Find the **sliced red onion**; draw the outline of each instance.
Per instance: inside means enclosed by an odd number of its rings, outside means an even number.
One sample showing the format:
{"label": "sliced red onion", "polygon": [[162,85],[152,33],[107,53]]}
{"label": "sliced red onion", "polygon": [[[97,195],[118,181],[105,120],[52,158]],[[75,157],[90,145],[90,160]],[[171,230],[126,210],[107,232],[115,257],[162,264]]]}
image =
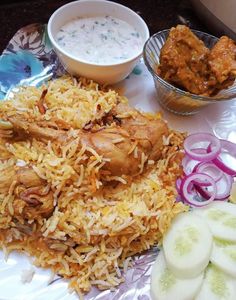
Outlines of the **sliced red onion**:
{"label": "sliced red onion", "polygon": [[181,190],[180,188],[181,186],[181,182],[182,182],[181,178],[179,178],[176,180],[176,184],[175,182],[177,192],[180,194]]}
{"label": "sliced red onion", "polygon": [[175,201],[178,202],[182,202],[182,197],[179,195],[177,195]]}
{"label": "sliced red onion", "polygon": [[[182,179],[180,178],[179,177],[176,181],[176,189],[180,196],[181,195],[182,197],[182,191],[181,187],[182,183]],[[192,184],[189,185],[188,190],[190,192],[191,192],[194,186],[193,182]]]}
{"label": "sliced red onion", "polygon": [[[217,157],[213,159],[213,162],[223,171],[228,174],[232,176],[236,176],[236,144],[226,140],[220,140],[221,146],[221,151]],[[207,148],[211,150],[214,146],[211,145]]]}
{"label": "sliced red onion", "polygon": [[194,170],[196,172],[201,173],[205,173],[210,176],[215,180],[215,182],[219,181],[223,175],[223,174],[222,170],[217,167],[214,163],[208,162],[201,162],[203,163],[199,163]]}
{"label": "sliced red onion", "polygon": [[[220,152],[221,148],[221,144],[219,139],[215,136],[209,133],[196,133],[188,136],[185,140],[183,145],[186,153],[193,159],[198,161],[205,162],[210,161],[217,157],[217,156]],[[200,153],[200,154],[193,151],[192,149],[196,149],[196,144],[200,144],[199,148],[202,148],[202,143],[207,143],[207,144],[205,148],[206,150],[210,144],[211,145],[210,150],[210,151],[204,154]]]}
{"label": "sliced red onion", "polygon": [[[187,203],[193,206],[200,207],[204,206],[210,203],[215,199],[216,191],[216,185],[214,179],[212,178],[208,175],[201,173],[194,173],[187,176],[182,180],[181,187],[181,193],[186,203]],[[192,189],[192,187],[190,191],[190,186],[192,186],[195,180],[199,180],[202,182],[209,182],[210,186],[212,187],[212,191],[208,198],[202,199],[204,201],[199,201],[199,198],[197,194],[196,190]]]}
{"label": "sliced red onion", "polygon": [[[216,184],[216,189],[215,200],[227,200],[229,197],[233,182],[233,178],[229,175],[225,173],[224,172],[221,178]],[[196,187],[197,191],[205,198],[207,199],[211,197],[213,191],[212,186],[208,187],[203,187],[199,185],[197,186]]]}
{"label": "sliced red onion", "polygon": [[[194,171],[195,167],[195,166],[199,164],[199,160],[195,160],[191,158],[191,157],[186,154],[182,160],[183,171],[185,175],[189,175],[190,174]],[[203,148],[196,148],[191,150],[195,153],[202,154],[206,154],[207,152],[207,150]]]}
{"label": "sliced red onion", "polygon": [[229,175],[225,173],[223,173],[223,175],[221,179],[216,183],[217,189],[217,193],[215,197],[216,200],[224,200],[229,198],[230,194],[232,188],[233,180],[232,176]]}
{"label": "sliced red onion", "polygon": [[209,133],[196,133],[187,137],[184,142],[184,147],[186,154],[182,161],[183,171],[185,177],[177,179],[176,184],[176,188],[179,194],[178,201],[181,199],[190,205],[200,207],[208,204],[214,200],[226,200],[229,198],[233,182],[233,176],[236,176],[236,144],[233,143],[226,140],[221,140]]}

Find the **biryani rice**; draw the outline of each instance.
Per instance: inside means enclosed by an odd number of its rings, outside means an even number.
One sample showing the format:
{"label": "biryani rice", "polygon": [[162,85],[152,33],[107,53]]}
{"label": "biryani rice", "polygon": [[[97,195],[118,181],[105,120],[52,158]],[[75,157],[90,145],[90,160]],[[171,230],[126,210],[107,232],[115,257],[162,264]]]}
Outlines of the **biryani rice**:
{"label": "biryani rice", "polygon": [[[175,180],[182,172],[179,166],[181,155],[178,150],[182,148],[184,134],[172,131],[169,137],[165,137],[165,145],[163,151],[163,158],[156,162],[150,160],[145,167],[145,172],[131,180],[122,177],[110,178],[111,181],[115,179],[120,182],[115,186],[110,184],[104,185],[98,174],[105,161],[94,149],[83,146],[78,150],[79,139],[76,135],[76,130],[82,128],[91,121],[98,119],[120,102],[128,101],[115,91],[103,89],[93,82],[83,79],[78,81],[71,77],[66,76],[50,82],[45,86],[39,88],[31,87],[22,88],[14,95],[14,99],[0,104],[0,117],[6,113],[19,114],[30,113],[33,120],[41,114],[35,104],[39,99],[43,90],[47,87],[46,102],[47,108],[44,119],[49,120],[55,117],[64,120],[71,125],[70,134],[75,137],[69,143],[56,147],[53,141],[49,141],[46,145],[38,140],[6,141],[3,137],[0,141],[0,173],[0,237],[1,247],[8,253],[13,250],[25,251],[34,257],[35,265],[51,269],[56,273],[66,278],[70,278],[70,287],[74,289],[79,293],[90,291],[91,285],[95,285],[102,289],[113,288],[124,281],[124,274],[131,262],[130,257],[147,249],[160,242],[175,215],[188,209],[181,203],[175,202],[176,193],[175,186]],[[36,213],[25,219],[22,213],[23,208],[17,205],[14,196],[15,183],[12,179],[18,167],[21,163],[32,166],[37,175],[49,184],[53,192],[53,196],[45,205],[45,209],[52,206],[52,212],[47,218]],[[86,165],[81,163],[89,151],[91,155]],[[143,170],[147,159],[144,155],[139,169]],[[132,145],[129,153],[135,155],[136,145]],[[149,118],[155,118],[159,116],[149,114]]]}

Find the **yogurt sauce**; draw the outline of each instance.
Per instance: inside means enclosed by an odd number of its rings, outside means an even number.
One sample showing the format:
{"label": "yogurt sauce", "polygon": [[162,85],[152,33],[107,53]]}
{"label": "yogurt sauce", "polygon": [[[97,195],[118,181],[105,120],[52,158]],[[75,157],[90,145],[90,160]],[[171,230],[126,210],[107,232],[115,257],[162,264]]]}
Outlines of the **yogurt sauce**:
{"label": "yogurt sauce", "polygon": [[131,25],[124,21],[111,16],[106,16],[102,17],[76,18],[62,26],[56,36],[56,39],[59,45],[70,54],[74,55],[80,59],[93,63],[100,64],[105,64],[118,63],[133,56],[139,52],[143,45],[143,40],[139,33]]}

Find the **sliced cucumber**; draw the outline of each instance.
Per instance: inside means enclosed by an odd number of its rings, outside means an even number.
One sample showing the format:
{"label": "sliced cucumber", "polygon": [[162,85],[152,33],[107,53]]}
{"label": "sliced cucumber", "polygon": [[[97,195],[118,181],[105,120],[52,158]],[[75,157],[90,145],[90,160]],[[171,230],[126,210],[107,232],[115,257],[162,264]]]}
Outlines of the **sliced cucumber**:
{"label": "sliced cucumber", "polygon": [[236,204],[236,181],[232,184],[231,193],[229,199],[232,203]]}
{"label": "sliced cucumber", "polygon": [[235,300],[236,298],[236,281],[232,278],[223,272],[215,266],[213,264],[209,264],[208,268],[206,270],[205,276],[201,289],[199,293],[196,297],[195,300]]}
{"label": "sliced cucumber", "polygon": [[151,279],[151,296],[153,300],[174,300],[172,299],[190,300],[194,299],[194,298],[200,290],[202,284],[203,278],[203,273],[194,278],[184,279],[177,278],[167,267],[163,251],[160,251],[156,261],[153,266],[152,270]]}
{"label": "sliced cucumber", "polygon": [[228,242],[221,240],[217,240],[217,239],[213,241],[213,248],[212,253],[210,259],[210,261],[220,268],[223,271],[229,275],[236,278],[236,243]]}
{"label": "sliced cucumber", "polygon": [[173,221],[163,240],[163,248],[168,268],[172,271],[175,276],[183,278],[195,277],[201,273],[205,269],[208,264],[212,248],[212,235],[206,221],[202,217],[198,216],[191,212],[187,212],[178,215]]}
{"label": "sliced cucumber", "polygon": [[211,229],[213,236],[220,239],[229,241],[236,242],[236,205],[228,202],[214,201],[214,202],[203,208],[194,210],[194,213],[204,217]]}

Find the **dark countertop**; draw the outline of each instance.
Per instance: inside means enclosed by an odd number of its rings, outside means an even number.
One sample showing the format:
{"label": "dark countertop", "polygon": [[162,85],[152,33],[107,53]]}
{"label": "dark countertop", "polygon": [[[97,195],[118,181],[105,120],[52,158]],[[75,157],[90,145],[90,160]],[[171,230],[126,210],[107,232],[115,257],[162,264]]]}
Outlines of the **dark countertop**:
{"label": "dark countertop", "polygon": [[[165,29],[180,23],[184,23],[188,25],[193,29],[206,30],[202,23],[195,14],[193,9],[189,0],[119,0],[121,1],[116,1],[129,7],[140,14],[146,22],[149,27],[151,34],[163,29]],[[9,41],[20,28],[32,23],[47,23],[50,16],[56,9],[66,3],[70,2],[72,1],[58,0],[30,0],[26,1],[2,0],[0,6],[0,54],[4,49]]]}

